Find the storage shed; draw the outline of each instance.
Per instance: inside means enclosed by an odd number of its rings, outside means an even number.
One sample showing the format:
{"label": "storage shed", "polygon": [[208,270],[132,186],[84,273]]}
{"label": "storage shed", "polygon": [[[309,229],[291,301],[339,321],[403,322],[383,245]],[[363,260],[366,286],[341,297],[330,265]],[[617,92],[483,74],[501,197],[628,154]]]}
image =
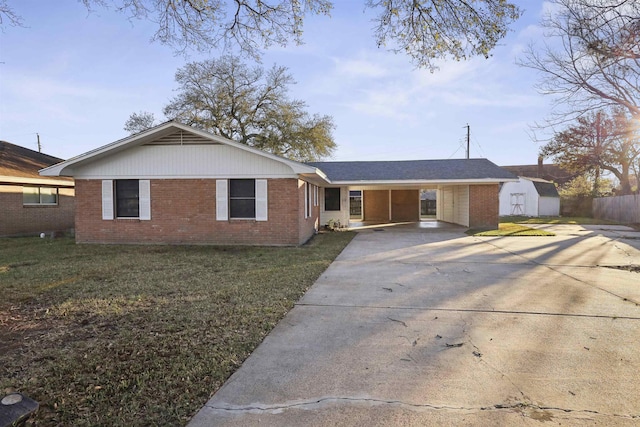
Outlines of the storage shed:
{"label": "storage shed", "polygon": [[527,216],[531,217],[548,216],[556,216],[560,215],[560,196],[554,183],[542,179],[526,177],[519,177],[518,182],[506,182],[502,185],[499,196],[499,202],[500,206],[499,211],[500,216]]}

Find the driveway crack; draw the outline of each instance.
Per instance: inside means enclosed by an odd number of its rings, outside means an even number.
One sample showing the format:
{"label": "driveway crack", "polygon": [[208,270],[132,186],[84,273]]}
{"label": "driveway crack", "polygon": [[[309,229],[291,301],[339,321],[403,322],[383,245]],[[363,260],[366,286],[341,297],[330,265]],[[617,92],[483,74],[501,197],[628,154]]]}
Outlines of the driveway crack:
{"label": "driveway crack", "polygon": [[462,332],[466,337],[469,344],[474,348],[473,355],[479,359],[480,363],[485,365],[492,370],[499,374],[501,378],[505,378],[517,391],[520,395],[523,400],[530,403],[530,400],[525,394],[521,388],[505,373],[498,368],[494,366],[485,359],[487,358],[482,358],[483,354],[481,350],[474,342],[470,334],[467,329],[471,322],[467,322],[467,321],[463,319],[463,328]]}
{"label": "driveway crack", "polygon": [[350,404],[389,405],[416,411],[427,410],[466,411],[472,412],[479,411],[497,411],[502,410],[515,411],[532,410],[557,411],[565,413],[579,413],[628,419],[640,419],[640,414],[626,414],[606,413],[595,410],[585,409],[575,409],[544,405],[538,405],[527,402],[501,403],[485,406],[459,406],[424,403],[412,403],[389,399],[380,399],[371,397],[325,396],[324,397],[273,404],[254,403],[246,406],[240,406],[220,404],[204,405],[210,409],[237,415],[248,413],[280,413],[287,410],[294,409],[310,410],[333,404]]}

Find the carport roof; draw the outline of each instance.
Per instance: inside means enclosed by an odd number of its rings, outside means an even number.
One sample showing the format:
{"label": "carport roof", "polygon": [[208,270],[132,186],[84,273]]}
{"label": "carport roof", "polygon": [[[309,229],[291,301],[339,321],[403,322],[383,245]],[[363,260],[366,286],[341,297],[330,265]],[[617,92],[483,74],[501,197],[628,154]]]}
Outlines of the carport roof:
{"label": "carport roof", "polygon": [[516,176],[486,159],[447,159],[445,160],[418,160],[396,161],[358,161],[336,162],[310,162],[309,165],[317,168],[324,172],[333,183],[374,182],[427,181],[493,181],[497,182],[517,180]]}

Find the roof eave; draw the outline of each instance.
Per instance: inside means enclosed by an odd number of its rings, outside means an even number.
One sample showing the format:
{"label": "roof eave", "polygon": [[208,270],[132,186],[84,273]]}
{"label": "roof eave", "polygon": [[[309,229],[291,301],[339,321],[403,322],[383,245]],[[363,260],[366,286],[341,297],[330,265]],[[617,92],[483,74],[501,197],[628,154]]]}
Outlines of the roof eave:
{"label": "roof eave", "polygon": [[340,181],[336,180],[331,182],[332,184],[342,186],[382,185],[416,185],[420,184],[429,185],[435,185],[480,184],[497,184],[505,182],[516,182],[519,180],[515,178],[483,178],[479,179],[444,179],[422,180],[358,180]]}
{"label": "roof eave", "polygon": [[[73,167],[91,161],[104,157],[134,146],[141,145],[170,133],[174,128],[193,133],[211,141],[227,145],[265,157],[285,164],[290,167],[295,174],[318,174],[319,169],[302,163],[280,157],[216,135],[176,122],[167,122],[147,130],[135,135],[116,141],[52,166],[43,169],[39,171],[40,175],[45,176],[73,176]],[[326,179],[326,175],[322,172],[320,176]]]}

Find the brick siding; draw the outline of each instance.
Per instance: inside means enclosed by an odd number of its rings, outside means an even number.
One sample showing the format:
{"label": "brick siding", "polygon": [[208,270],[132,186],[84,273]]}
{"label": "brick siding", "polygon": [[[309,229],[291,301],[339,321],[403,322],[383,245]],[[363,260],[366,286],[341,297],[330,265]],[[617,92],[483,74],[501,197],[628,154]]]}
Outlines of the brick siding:
{"label": "brick siding", "polygon": [[317,219],[318,209],[310,219],[304,220],[304,182],[296,179],[268,179],[268,221],[240,220],[216,221],[216,181],[212,179],[161,179],[151,181],[151,220],[125,219],[102,220],[101,180],[76,180],[76,242],[83,243],[223,244],[269,245],[299,245],[310,238],[314,231],[313,225]]}
{"label": "brick siding", "polygon": [[469,228],[497,228],[499,221],[499,188],[498,184],[488,184],[486,185],[471,185],[469,188]]}
{"label": "brick siding", "polygon": [[66,232],[74,228],[74,214],[75,206],[74,189],[59,188],[58,205],[23,205],[23,187],[19,185],[0,185],[0,236],[29,235],[38,235],[42,232],[48,233],[53,232]]}

